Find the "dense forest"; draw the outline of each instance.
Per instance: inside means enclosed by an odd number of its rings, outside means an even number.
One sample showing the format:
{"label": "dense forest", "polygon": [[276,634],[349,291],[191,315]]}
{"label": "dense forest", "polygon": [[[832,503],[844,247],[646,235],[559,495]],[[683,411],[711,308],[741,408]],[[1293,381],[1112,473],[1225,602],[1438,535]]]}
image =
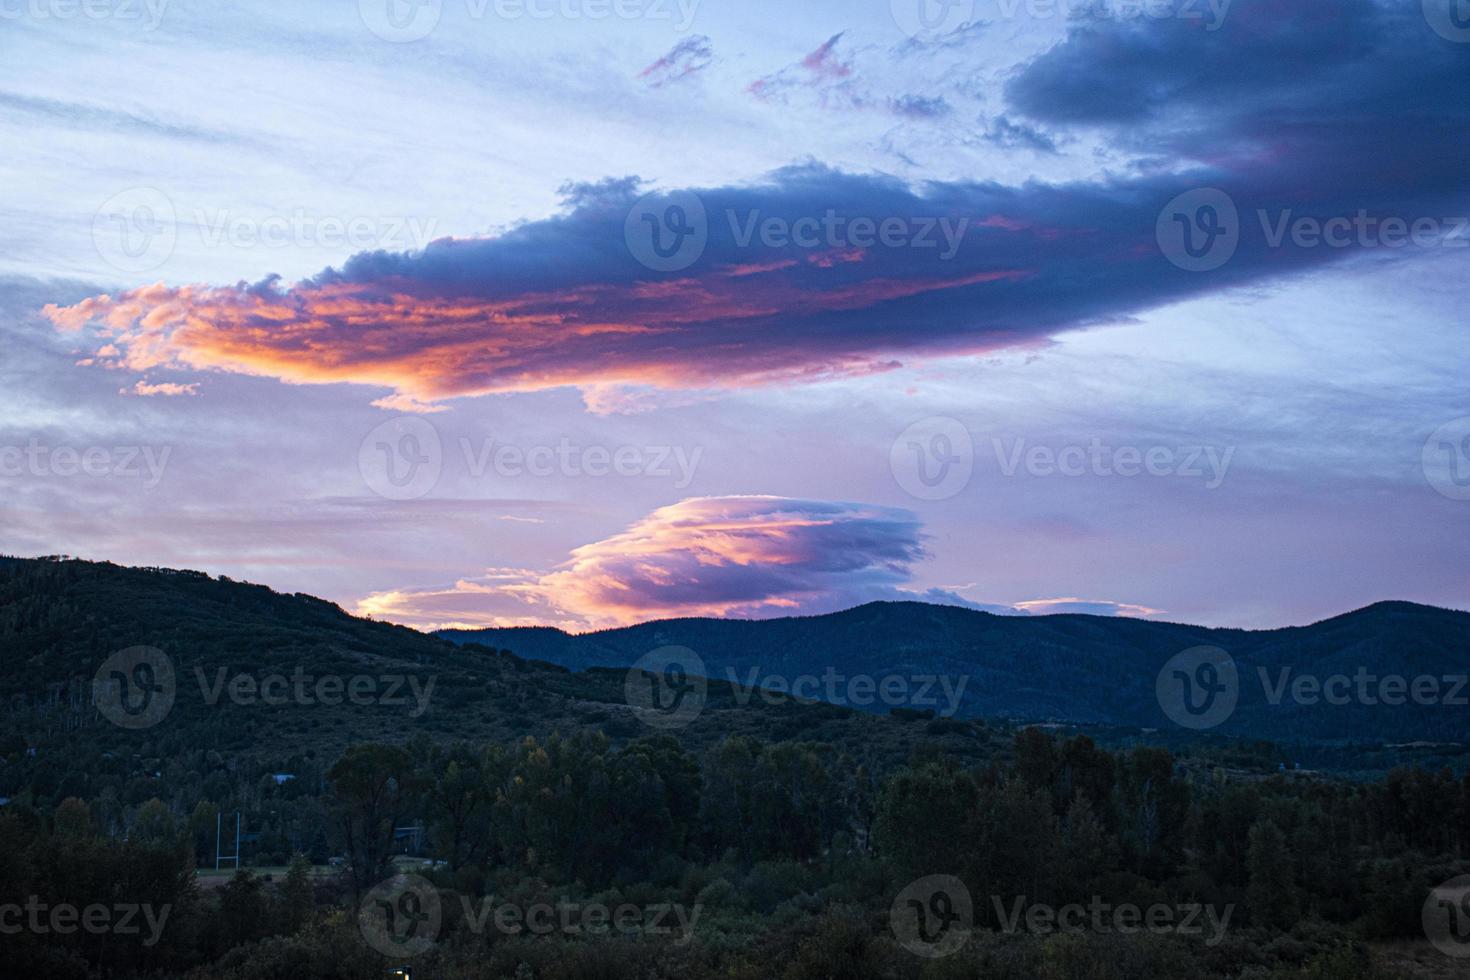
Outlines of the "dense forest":
{"label": "dense forest", "polygon": [[[1400,751],[1399,767],[1371,778],[1297,768],[1280,746],[1217,736],[1051,726],[898,709],[885,716],[781,697],[740,702],[714,684],[701,717],[674,733],[648,727],[622,702],[624,670],[579,671],[348,616],[329,603],[202,575],[74,562],[0,561],[0,639],[7,662],[0,759],[0,940],[11,976],[250,980],[383,977],[406,966],[415,980],[1012,978],[1074,980],[1456,977],[1465,965],[1426,938],[1426,912],[1456,914],[1435,889],[1470,872],[1470,775]],[[432,704],[333,704],[202,698],[187,677],[234,669],[287,674],[304,665],[313,674],[434,679]],[[89,698],[91,674],[107,656],[138,643],[169,650],[181,676],[170,713],[135,731],[108,721]]]}
{"label": "dense forest", "polygon": [[[182,976],[238,979],[373,977],[410,960],[415,976],[454,978],[973,977],[978,978],[1389,977],[1367,952],[1373,946],[1422,937],[1421,910],[1432,887],[1470,871],[1470,780],[1404,770],[1375,785],[1273,777],[1253,782],[1191,778],[1165,750],[1102,751],[1084,736],[1063,741],[1031,728],[1017,733],[1010,762],[971,768],[933,751],[880,778],[829,745],[732,737],[696,755],[665,734],[615,747],[597,734],[500,744],[361,744],[347,750],[311,785],[300,779],[194,801],[187,788],[156,779],[146,800],[129,781],[105,779],[96,798],[50,795],[12,802],[0,816],[0,895],[39,907],[40,927],[4,937],[13,976]],[[954,878],[969,891],[951,950],[911,937],[895,899],[912,883],[937,875]],[[213,866],[217,814],[239,807],[291,816],[252,845],[255,863],[288,867],[196,879],[196,865]],[[48,908],[101,906],[113,915],[136,903],[135,932],[47,929]],[[371,927],[374,901],[401,902],[405,893],[436,913],[400,952],[398,924]],[[1110,927],[1112,910],[1130,907],[1163,911],[1167,921],[1138,935]],[[1032,909],[1104,908],[1083,927],[1037,925]],[[192,777],[211,762],[198,752],[180,761]],[[412,841],[394,834],[401,827],[423,828]]]}

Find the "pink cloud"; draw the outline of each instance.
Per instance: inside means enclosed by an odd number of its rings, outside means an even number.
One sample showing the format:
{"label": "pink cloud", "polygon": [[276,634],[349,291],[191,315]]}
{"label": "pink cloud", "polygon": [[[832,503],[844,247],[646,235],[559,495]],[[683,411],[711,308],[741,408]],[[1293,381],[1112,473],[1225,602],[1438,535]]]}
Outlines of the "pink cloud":
{"label": "pink cloud", "polygon": [[909,511],[869,505],[760,496],[693,498],[658,509],[617,535],[575,549],[561,566],[547,573],[498,573],[485,580],[464,580],[445,588],[377,593],[361,601],[358,611],[417,626],[551,624],[588,629],[677,616],[756,617],[840,609],[875,599],[918,598],[899,589],[910,577],[913,564],[925,557],[920,524]]}
{"label": "pink cloud", "polygon": [[198,383],[187,384],[167,383],[152,384],[140,379],[131,389],[125,388],[120,390],[119,394],[147,397],[159,396],[167,397],[194,396],[198,394]]}
{"label": "pink cloud", "polygon": [[1076,598],[1056,598],[1023,601],[1015,604],[1017,609],[1031,615],[1077,614],[1145,618],[1162,614],[1162,610],[1154,609],[1140,605],[1103,600],[1092,600]]}
{"label": "pink cloud", "polygon": [[756,80],[747,87],[747,92],[761,101],[780,100],[791,90],[804,89],[814,90],[818,95],[819,103],[825,108],[863,108],[879,105],[884,101],[869,93],[859,92],[854,85],[854,68],[851,62],[838,55],[837,48],[845,33],[838,33],[797,62],[779,71]]}
{"label": "pink cloud", "polygon": [[688,78],[708,68],[714,61],[713,47],[709,38],[701,34],[682,40],[668,52],[639,73],[638,77],[656,88]]}
{"label": "pink cloud", "polygon": [[821,79],[837,79],[849,77],[853,71],[852,65],[841,60],[835,53],[835,48],[845,34],[839,32],[803,59],[802,66]]}
{"label": "pink cloud", "polygon": [[831,612],[873,601],[924,601],[1012,615],[1078,612],[1099,615],[1150,616],[1157,611],[1131,604],[1073,599],[1036,600],[1011,606],[979,604],[945,588],[916,589],[910,585],[916,565],[928,558],[922,525],[908,510],[863,504],[765,496],[724,496],[687,499],[654,511],[618,534],[574,549],[564,563],[546,573],[502,568],[440,588],[396,590],[372,594],[357,604],[359,613],[423,628],[550,625],[576,632],[675,617],[761,618]]}

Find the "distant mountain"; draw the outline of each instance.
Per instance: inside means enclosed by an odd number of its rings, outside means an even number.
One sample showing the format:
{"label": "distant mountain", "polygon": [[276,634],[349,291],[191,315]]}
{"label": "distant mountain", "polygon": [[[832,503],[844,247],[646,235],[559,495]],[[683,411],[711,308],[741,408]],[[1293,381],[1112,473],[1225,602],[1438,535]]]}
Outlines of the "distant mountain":
{"label": "distant mountain", "polygon": [[[1183,730],[1164,712],[1157,684],[1162,670],[1176,656],[1197,647],[1218,647],[1227,653],[1237,668],[1237,706],[1214,730],[1218,733],[1278,740],[1470,741],[1470,689],[1460,682],[1470,671],[1470,614],[1403,602],[1384,602],[1308,626],[1258,631],[1218,629],[1134,619],[1073,615],[1010,617],[949,606],[879,602],[828,615],[755,621],[676,619],[581,635],[546,628],[443,631],[440,635],[456,643],[473,642],[575,669],[628,666],[656,648],[673,645],[695,650],[710,676],[721,681],[826,676],[830,670],[846,678],[947,676],[952,690],[965,679],[958,715]],[[1182,696],[1184,682],[1208,683],[1217,676],[1196,655],[1172,665],[1164,697]],[[1437,704],[1415,704],[1415,679],[1435,677]],[[1350,704],[1328,704],[1311,684],[1346,676],[1327,688],[1336,701],[1346,692]],[[1365,703],[1400,695],[1391,676],[1405,678],[1404,704]],[[834,688],[818,684],[816,697],[845,690],[841,681]],[[891,705],[877,698],[864,708],[886,712]],[[1193,692],[1197,709],[1207,701],[1198,687]]]}

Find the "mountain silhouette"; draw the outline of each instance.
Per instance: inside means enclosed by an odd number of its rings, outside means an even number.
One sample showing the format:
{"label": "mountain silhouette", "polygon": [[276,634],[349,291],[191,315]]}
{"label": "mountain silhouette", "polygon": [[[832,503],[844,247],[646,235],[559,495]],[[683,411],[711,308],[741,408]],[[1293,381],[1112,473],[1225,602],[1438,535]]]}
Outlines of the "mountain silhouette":
{"label": "mountain silhouette", "polygon": [[[1158,728],[1179,727],[1162,706],[1158,678],[1172,658],[1201,647],[1220,648],[1235,663],[1236,707],[1212,729],[1224,734],[1273,739],[1352,739],[1460,741],[1470,734],[1470,689],[1462,681],[1470,671],[1470,614],[1394,600],[1383,602],[1306,626],[1261,630],[1211,628],[1174,623],[1075,614],[1020,617],[914,602],[876,602],[828,615],[761,620],[675,619],[577,635],[545,627],[440,632],[453,642],[477,642],[574,669],[629,666],[655,648],[685,646],[696,654],[710,677],[723,681],[789,683],[800,677],[949,678],[952,688],[965,681],[957,716]],[[839,698],[837,702],[885,712],[893,706],[879,698],[865,704]]]}

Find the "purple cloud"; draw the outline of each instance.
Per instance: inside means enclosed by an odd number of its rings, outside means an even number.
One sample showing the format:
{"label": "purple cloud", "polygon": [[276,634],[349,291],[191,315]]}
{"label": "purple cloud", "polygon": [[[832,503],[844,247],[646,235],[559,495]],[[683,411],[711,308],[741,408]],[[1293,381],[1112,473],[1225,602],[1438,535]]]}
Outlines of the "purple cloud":
{"label": "purple cloud", "polygon": [[[354,382],[389,390],[384,405],[422,407],[452,397],[569,386],[592,390],[631,385],[675,389],[755,386],[876,372],[912,359],[1043,344],[1058,331],[1119,321],[1165,304],[1307,272],[1376,247],[1350,237],[1341,248],[1278,237],[1279,221],[1401,223],[1405,228],[1470,213],[1462,162],[1470,155],[1470,46],[1447,44],[1403,10],[1352,0],[1328,13],[1275,3],[1236,4],[1229,42],[1175,20],[1086,26],[1024,68],[1007,90],[1026,126],[1098,128],[1145,157],[1129,174],[1064,184],[929,183],[912,187],[890,178],[847,174],[813,164],[779,171],[758,182],[636,199],[635,178],[578,187],[565,212],[492,238],[439,240],[418,254],[371,252],[287,289],[271,279],[256,285],[152,287],[48,309],[53,320],[66,329],[96,328],[97,359],[139,372],[169,368],[262,375],[300,383]],[[1161,249],[1158,228],[1208,216],[1190,207],[1169,216],[1165,207],[1200,188],[1213,188],[1238,211],[1230,227],[1210,226],[1238,237],[1229,257],[1205,273],[1189,271]],[[697,244],[686,267],[658,272],[636,238],[695,202],[707,221],[679,229],[679,241]],[[839,78],[836,35],[799,69],[817,78]],[[1290,57],[1320,69],[1327,78],[1267,67]]]}

